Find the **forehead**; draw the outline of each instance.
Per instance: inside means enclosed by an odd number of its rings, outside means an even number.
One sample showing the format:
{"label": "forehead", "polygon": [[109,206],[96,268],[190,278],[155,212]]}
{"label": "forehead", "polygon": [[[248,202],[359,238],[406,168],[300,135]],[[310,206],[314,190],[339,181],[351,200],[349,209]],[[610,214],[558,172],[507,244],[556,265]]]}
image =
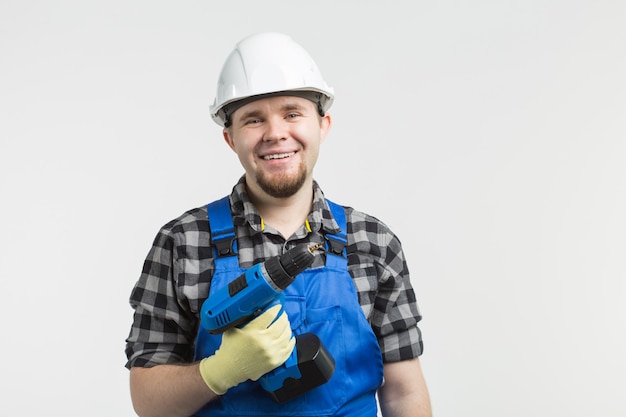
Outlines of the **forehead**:
{"label": "forehead", "polygon": [[294,96],[275,96],[271,97],[261,98],[260,99],[252,101],[240,107],[233,113],[233,117],[239,117],[252,112],[282,111],[289,110],[305,110],[309,109],[315,111],[316,108],[313,102],[305,98]]}

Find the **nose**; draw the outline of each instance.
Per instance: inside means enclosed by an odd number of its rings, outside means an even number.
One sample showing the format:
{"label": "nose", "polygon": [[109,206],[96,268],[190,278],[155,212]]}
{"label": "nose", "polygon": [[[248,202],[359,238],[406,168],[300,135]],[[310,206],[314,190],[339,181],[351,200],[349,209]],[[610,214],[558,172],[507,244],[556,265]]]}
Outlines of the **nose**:
{"label": "nose", "polygon": [[271,141],[277,141],[287,139],[288,135],[287,123],[283,119],[282,117],[272,117],[267,119],[266,125],[266,129],[264,133],[263,140],[268,142]]}

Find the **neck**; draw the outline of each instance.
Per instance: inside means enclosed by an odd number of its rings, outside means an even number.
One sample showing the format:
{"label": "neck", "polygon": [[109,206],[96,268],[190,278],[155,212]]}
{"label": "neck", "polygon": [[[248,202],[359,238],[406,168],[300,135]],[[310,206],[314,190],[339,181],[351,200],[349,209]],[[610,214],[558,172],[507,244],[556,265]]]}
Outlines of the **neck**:
{"label": "neck", "polygon": [[257,187],[247,184],[247,190],[249,197],[259,212],[266,224],[278,230],[285,238],[289,238],[292,234],[302,226],[311,210],[313,198],[313,186],[312,180],[306,182],[297,193],[289,197],[283,198],[278,198],[270,196]]}

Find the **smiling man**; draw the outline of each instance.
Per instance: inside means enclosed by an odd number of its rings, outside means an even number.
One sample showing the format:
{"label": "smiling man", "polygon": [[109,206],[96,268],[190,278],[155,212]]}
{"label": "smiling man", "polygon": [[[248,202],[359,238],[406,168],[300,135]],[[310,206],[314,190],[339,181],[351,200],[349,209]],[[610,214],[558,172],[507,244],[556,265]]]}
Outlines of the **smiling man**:
{"label": "smiling man", "polygon": [[234,113],[232,125],[223,132],[227,143],[237,154],[246,172],[246,176],[252,183],[250,187],[260,186],[259,195],[261,190],[269,196],[276,198],[288,198],[303,190],[304,185],[312,186],[313,168],[317,160],[320,144],[326,136],[331,124],[330,116],[326,115],[320,117],[313,102],[296,96],[275,96],[257,100],[245,105]]}
{"label": "smiling man", "polygon": [[[134,408],[139,416],[376,416],[379,408],[384,417],[431,416],[429,397],[419,360],[423,346],[418,324],[421,318],[400,241],[386,225],[369,215],[327,199],[312,174],[322,145],[332,125],[328,111],[335,97],[309,54],[289,37],[278,33],[260,33],[241,40],[227,58],[220,75],[211,117],[223,128],[224,141],[236,153],[245,172],[227,197],[187,212],[162,227],[146,259],[142,273],[129,299],[135,313],[126,348]],[[283,305],[269,308],[248,323],[215,336],[200,325],[202,304],[254,266],[300,245],[326,248],[283,292]],[[274,373],[296,352],[302,357],[302,345],[296,348],[295,336],[314,333],[320,340],[319,357],[327,355],[332,377],[283,402],[258,380],[263,376]],[[292,389],[298,377],[287,378],[278,389]],[[224,229],[232,232],[224,247]],[[306,379],[304,364],[300,378]]]}

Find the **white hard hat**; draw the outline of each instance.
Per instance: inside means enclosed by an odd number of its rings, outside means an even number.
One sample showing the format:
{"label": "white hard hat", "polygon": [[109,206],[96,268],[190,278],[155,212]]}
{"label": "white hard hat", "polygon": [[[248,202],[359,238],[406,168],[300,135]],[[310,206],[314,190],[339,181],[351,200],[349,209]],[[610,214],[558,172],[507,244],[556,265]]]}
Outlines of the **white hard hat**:
{"label": "white hard hat", "polygon": [[304,97],[317,103],[321,116],[331,107],[334,97],[334,91],[325,82],[316,64],[306,50],[296,43],[289,36],[279,33],[267,32],[253,35],[241,40],[227,58],[221,70],[217,86],[216,96],[213,104],[210,108],[211,116],[215,122],[221,126],[229,126],[230,116],[234,110],[242,105],[266,95],[294,95]]}

